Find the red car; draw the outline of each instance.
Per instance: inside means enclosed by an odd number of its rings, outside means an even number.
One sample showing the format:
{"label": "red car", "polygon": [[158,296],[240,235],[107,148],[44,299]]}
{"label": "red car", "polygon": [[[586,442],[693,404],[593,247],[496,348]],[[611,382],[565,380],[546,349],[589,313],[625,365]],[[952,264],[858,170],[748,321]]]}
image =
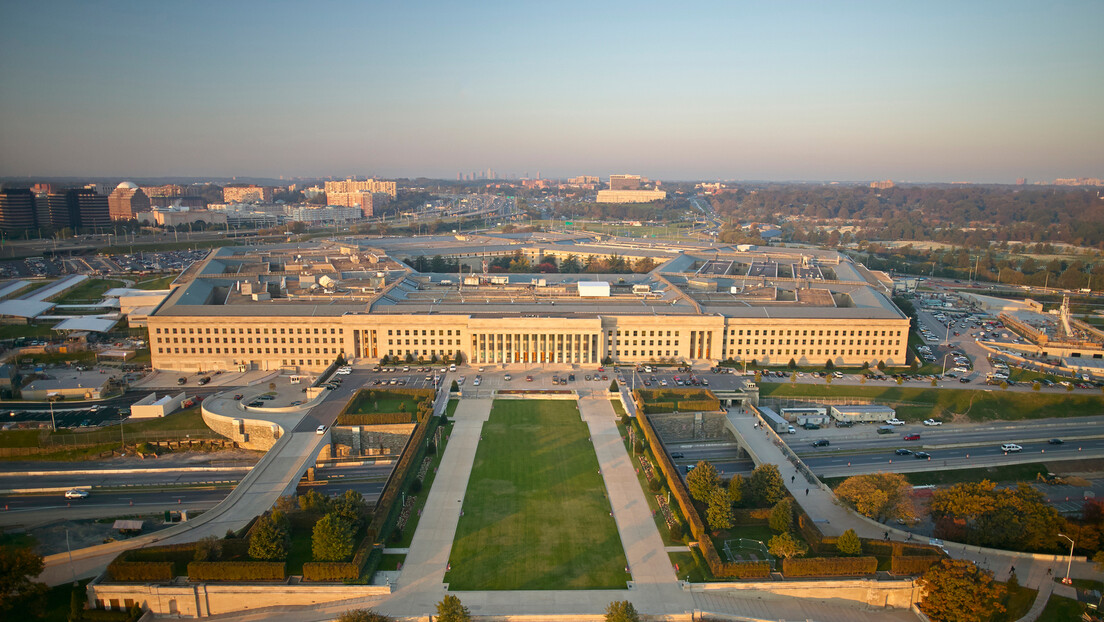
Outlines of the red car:
{"label": "red car", "polygon": [[920,440],[920,434],[918,433],[913,433],[909,434],[903,435],[903,440],[910,441],[916,440]]}

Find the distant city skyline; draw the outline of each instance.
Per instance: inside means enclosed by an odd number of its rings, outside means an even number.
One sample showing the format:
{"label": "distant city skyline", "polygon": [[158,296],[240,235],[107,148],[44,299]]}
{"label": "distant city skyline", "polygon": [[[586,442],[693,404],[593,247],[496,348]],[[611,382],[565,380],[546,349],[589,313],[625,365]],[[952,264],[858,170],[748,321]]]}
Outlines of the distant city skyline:
{"label": "distant city skyline", "polygon": [[635,172],[656,180],[807,180],[1005,183],[1104,176],[1104,70],[1097,31],[1104,3],[1089,0],[1042,3],[1020,1],[891,5],[866,1],[794,5],[715,3],[686,8],[657,3],[513,4],[326,2],[321,3],[215,2],[161,3],[86,2],[6,3],[0,7],[6,33],[0,42],[0,176],[149,178],[156,177],[323,177],[347,175],[451,179],[472,173],[496,179],[540,173],[546,178]]}

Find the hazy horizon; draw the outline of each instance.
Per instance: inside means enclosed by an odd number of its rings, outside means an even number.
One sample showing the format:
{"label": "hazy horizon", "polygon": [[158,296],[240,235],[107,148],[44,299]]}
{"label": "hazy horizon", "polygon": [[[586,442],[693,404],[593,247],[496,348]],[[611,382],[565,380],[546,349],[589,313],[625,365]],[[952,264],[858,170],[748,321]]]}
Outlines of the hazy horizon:
{"label": "hazy horizon", "polygon": [[499,175],[560,177],[630,172],[661,180],[726,179],[794,181],[910,180],[914,183],[1048,181],[1058,177],[1104,177],[1104,70],[1097,31],[1104,2],[978,2],[974,3],[754,5],[722,3],[675,9],[667,4],[488,4],[244,3],[6,3],[0,10],[7,31],[0,43],[0,175],[55,177],[322,177],[347,175],[444,179],[492,168]]}

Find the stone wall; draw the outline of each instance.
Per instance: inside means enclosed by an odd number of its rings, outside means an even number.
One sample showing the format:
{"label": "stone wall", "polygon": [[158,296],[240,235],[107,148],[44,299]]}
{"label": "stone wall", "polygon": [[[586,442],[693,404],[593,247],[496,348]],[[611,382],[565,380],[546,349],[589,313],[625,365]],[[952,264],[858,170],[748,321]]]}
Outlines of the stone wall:
{"label": "stone wall", "polygon": [[858,603],[873,607],[909,610],[919,598],[919,587],[911,579],[881,581],[872,579],[844,579],[840,580],[825,579],[821,580],[808,580],[693,584],[690,589],[694,591],[716,591],[738,598],[753,598],[762,599],[764,592],[779,597],[796,597],[821,600],[825,602],[840,601],[851,601],[843,604]]}
{"label": "stone wall", "polygon": [[238,446],[247,449],[266,451],[273,446],[281,434],[279,426],[273,423],[250,419],[229,417],[212,413],[201,407],[204,423],[212,430],[218,434],[236,442]]}
{"label": "stone wall", "polygon": [[306,606],[390,594],[390,586],[327,584],[289,584],[283,583],[261,584],[103,584],[93,582],[87,586],[88,606],[117,609],[124,608],[128,601],[137,602],[142,608],[160,616],[202,617],[239,612],[254,612],[272,607]]}
{"label": "stone wall", "polygon": [[385,455],[399,455],[416,425],[415,424],[391,424],[335,427],[331,429],[331,446],[320,455],[320,460],[340,457],[374,456]]}
{"label": "stone wall", "polygon": [[731,434],[726,428],[726,415],[722,413],[682,413],[678,414],[658,414],[648,415],[649,420],[664,443],[697,440],[734,440]]}

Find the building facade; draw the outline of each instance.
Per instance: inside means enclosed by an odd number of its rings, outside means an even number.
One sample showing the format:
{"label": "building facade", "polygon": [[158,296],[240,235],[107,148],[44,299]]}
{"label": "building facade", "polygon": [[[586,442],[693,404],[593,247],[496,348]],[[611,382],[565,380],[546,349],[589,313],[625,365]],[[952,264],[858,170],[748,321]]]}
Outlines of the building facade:
{"label": "building facade", "polygon": [[47,195],[46,199],[50,218],[50,225],[56,229],[65,228],[86,230],[110,226],[110,214],[107,196],[98,194],[92,190],[81,188]]}
{"label": "building facade", "polygon": [[353,191],[349,192],[326,192],[327,205],[332,206],[349,207],[347,208],[357,207],[362,211],[362,217],[371,217],[374,212],[374,198],[377,194],[369,191]]}
{"label": "building facade", "polygon": [[393,198],[397,197],[397,184],[393,181],[386,181],[370,179],[366,180],[357,180],[350,178],[344,181],[328,181],[323,185],[328,198],[331,193],[347,193],[360,192],[379,193],[386,194]]}
{"label": "building facade", "polygon": [[274,197],[274,189],[270,187],[266,187],[252,185],[248,186],[243,186],[227,187],[223,188],[223,200],[228,203],[241,203],[272,202]]}
{"label": "building facade", "polygon": [[35,229],[39,226],[37,210],[34,193],[28,189],[9,189],[0,191],[0,230],[9,235],[19,232],[25,232]]}
{"label": "building facade", "polygon": [[113,220],[131,220],[136,218],[138,213],[149,211],[151,207],[150,199],[138,186],[130,182],[121,182],[111,193],[108,197],[109,216]]}

